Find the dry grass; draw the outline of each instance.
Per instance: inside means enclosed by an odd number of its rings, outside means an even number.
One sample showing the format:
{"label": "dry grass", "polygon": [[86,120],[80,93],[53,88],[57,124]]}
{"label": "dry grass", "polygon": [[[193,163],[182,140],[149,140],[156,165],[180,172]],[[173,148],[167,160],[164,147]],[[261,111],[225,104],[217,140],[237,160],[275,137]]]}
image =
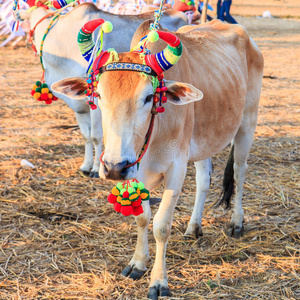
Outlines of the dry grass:
{"label": "dry grass", "polygon": [[[41,76],[41,69],[31,50],[21,47],[16,49],[0,49],[1,78],[0,95],[0,218],[0,299],[142,299],[146,294],[149,278],[149,272],[139,281],[134,282],[119,275],[133,253],[136,240],[136,226],[131,218],[122,217],[114,212],[110,204],[106,201],[111,185],[101,180],[90,179],[78,173],[84,149],[79,131],[59,129],[53,126],[77,123],[72,113],[61,101],[47,107],[31,99],[29,93],[33,82]],[[174,299],[299,299],[300,295],[300,224],[300,211],[299,188],[300,177],[299,156],[299,97],[300,79],[296,62],[286,56],[299,55],[300,35],[294,35],[295,41],[286,44],[285,53],[289,54],[282,57],[282,47],[272,47],[277,43],[270,38],[269,43],[263,39],[261,30],[252,28],[252,35],[257,38],[266,60],[266,75],[273,74],[277,79],[264,79],[260,118],[256,137],[249,160],[249,171],[245,186],[244,206],[245,214],[245,236],[238,240],[227,237],[225,233],[230,214],[220,209],[213,209],[212,205],[218,198],[221,191],[222,174],[228,155],[228,148],[213,158],[215,169],[203,221],[204,236],[197,240],[183,240],[183,234],[189,220],[195,192],[194,167],[190,165],[181,197],[176,210],[167,255],[169,282]],[[27,159],[35,165],[36,169],[24,169],[20,167],[20,159]],[[150,225],[150,250],[153,259],[155,250],[155,244]],[[163,189],[159,189],[153,196],[159,197]],[[158,207],[153,206],[153,215]]]}

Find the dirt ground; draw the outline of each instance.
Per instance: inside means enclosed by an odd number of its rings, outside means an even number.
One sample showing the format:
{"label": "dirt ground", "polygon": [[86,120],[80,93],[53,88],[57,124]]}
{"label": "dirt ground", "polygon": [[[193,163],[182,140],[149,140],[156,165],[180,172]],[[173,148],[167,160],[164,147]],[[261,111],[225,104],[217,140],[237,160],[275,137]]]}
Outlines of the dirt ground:
{"label": "dirt ground", "polygon": [[[133,219],[116,214],[106,199],[112,185],[98,179],[88,178],[77,172],[83,157],[83,142],[78,130],[64,129],[59,126],[76,124],[74,113],[60,101],[47,106],[34,100],[30,95],[31,86],[41,77],[41,68],[30,47],[21,44],[14,49],[10,47],[0,48],[0,283],[0,299],[142,299],[146,296],[149,280],[149,271],[141,280],[134,282],[119,275],[133,253],[136,240],[136,226]],[[183,191],[175,213],[172,232],[168,245],[167,256],[169,283],[174,299],[300,299],[300,197],[300,162],[299,158],[300,136],[300,21],[295,19],[264,19],[237,16],[238,23],[244,24],[264,55],[265,68],[258,124],[254,143],[249,158],[249,170],[245,185],[244,201],[245,223],[245,234],[240,240],[226,237],[226,228],[232,211],[212,208],[221,191],[222,175],[230,149],[226,149],[214,157],[214,174],[203,220],[203,236],[198,240],[183,240],[183,234],[190,217],[195,193],[194,167],[190,164]],[[155,243],[150,225],[149,239],[151,256],[150,270],[154,260]],[[21,159],[26,159],[35,165],[36,169],[22,169],[20,163]],[[161,197],[161,188],[153,193],[153,197]],[[158,208],[154,204],[153,215]]]}

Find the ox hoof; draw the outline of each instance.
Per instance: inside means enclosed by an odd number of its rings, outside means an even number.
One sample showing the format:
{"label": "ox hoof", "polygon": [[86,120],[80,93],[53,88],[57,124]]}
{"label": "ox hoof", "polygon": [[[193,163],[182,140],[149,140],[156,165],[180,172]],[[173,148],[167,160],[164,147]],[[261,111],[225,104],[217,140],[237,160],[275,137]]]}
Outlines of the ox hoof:
{"label": "ox hoof", "polygon": [[193,225],[195,226],[189,226],[186,231],[184,235],[184,238],[188,240],[191,239],[196,239],[194,238],[199,239],[202,235],[203,237],[202,227],[197,224]]}
{"label": "ox hoof", "polygon": [[244,227],[242,226],[243,227],[239,226],[235,226],[237,225],[231,223],[229,227],[229,231],[228,229],[227,235],[231,237],[238,238],[242,237],[244,232]]}
{"label": "ox hoof", "polygon": [[156,285],[158,286],[154,286],[150,287],[147,297],[149,299],[154,300],[158,300],[158,297],[167,297],[171,296],[171,294],[169,288],[164,286]]}
{"label": "ox hoof", "polygon": [[88,176],[89,176],[91,172],[90,171],[82,170],[80,168],[80,171],[83,175]]}
{"label": "ox hoof", "polygon": [[146,271],[142,270],[139,270],[138,268],[131,266],[127,266],[122,272],[121,274],[126,277],[128,277],[134,280],[140,280],[138,279],[142,278]]}
{"label": "ox hoof", "polygon": [[101,178],[99,176],[99,172],[95,171],[91,171],[93,172],[90,172],[89,177],[92,178]]}

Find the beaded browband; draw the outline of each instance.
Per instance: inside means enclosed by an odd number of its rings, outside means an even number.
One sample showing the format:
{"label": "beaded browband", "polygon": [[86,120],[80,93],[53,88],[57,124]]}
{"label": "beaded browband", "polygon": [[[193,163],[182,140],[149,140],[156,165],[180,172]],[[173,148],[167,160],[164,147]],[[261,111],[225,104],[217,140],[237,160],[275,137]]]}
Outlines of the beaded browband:
{"label": "beaded browband", "polygon": [[101,67],[98,69],[100,74],[101,74],[106,71],[132,71],[141,72],[151,76],[158,76],[158,74],[149,66],[141,64],[134,63],[130,63],[118,62],[116,63],[110,63],[106,65]]}

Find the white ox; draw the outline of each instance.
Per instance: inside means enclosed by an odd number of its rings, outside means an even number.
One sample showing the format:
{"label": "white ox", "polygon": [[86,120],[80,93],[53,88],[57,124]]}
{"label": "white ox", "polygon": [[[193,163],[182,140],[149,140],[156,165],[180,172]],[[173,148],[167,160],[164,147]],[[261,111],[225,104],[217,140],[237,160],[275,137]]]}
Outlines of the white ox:
{"label": "white ox", "polygon": [[[118,51],[129,51],[130,42],[135,31],[142,22],[148,19],[154,19],[153,13],[150,12],[137,15],[116,15],[99,10],[94,4],[89,3],[85,3],[78,6],[66,15],[60,16],[57,22],[49,32],[45,40],[43,48],[43,61],[45,69],[45,80],[49,87],[55,82],[64,78],[72,76],[84,76],[88,64],[82,56],[78,48],[77,41],[77,36],[80,29],[87,21],[100,18],[113,23],[115,30],[107,36],[104,41],[104,48],[114,48]],[[102,134],[101,117],[101,113],[99,109],[92,111],[86,103],[88,98],[78,101],[61,94],[54,93],[54,95],[63,100],[74,111],[83,137],[85,141],[85,153],[84,160],[80,168],[86,174],[90,173],[90,177],[99,177],[98,173],[99,169],[99,157],[101,153]],[[186,16],[182,13],[169,10],[164,12],[164,19],[160,25],[171,30],[176,30],[180,27],[188,23]],[[28,13],[24,10],[18,11],[15,15],[18,20],[30,20],[31,30],[35,26],[40,19],[47,15],[50,11],[40,7]],[[34,37],[34,44],[39,51],[42,38],[47,28],[53,17],[49,17],[38,25],[35,30]],[[95,161],[93,158],[93,147],[95,150]]]}
{"label": "white ox", "polygon": [[[236,183],[236,192],[234,206],[230,224],[230,235],[240,236],[243,224],[242,196],[248,157],[256,126],[263,73],[263,56],[242,25],[226,25],[218,20],[195,27],[184,26],[174,34],[181,40],[183,47],[182,56],[177,64],[165,72],[168,100],[165,106],[165,112],[157,115],[148,151],[142,160],[138,172],[136,166],[125,167],[135,161],[141,149],[151,119],[153,89],[151,81],[137,72],[119,70],[104,72],[100,77],[97,90],[100,96],[99,105],[103,114],[103,128],[105,151],[99,173],[102,178],[113,179],[125,179],[136,178],[144,182],[146,188],[153,189],[164,180],[165,186],[162,200],[153,221],[153,231],[156,241],[156,256],[152,271],[148,298],[153,299],[169,295],[166,262],[166,248],[171,229],[173,214],[185,177],[188,161],[195,162],[197,189],[194,209],[186,234],[198,234],[201,230],[201,223],[204,203],[210,184],[210,157],[224,148],[232,141],[232,151],[224,174],[225,190],[225,199],[228,203],[232,190],[233,179]],[[148,244],[148,228],[151,212],[149,204],[146,200],[143,204],[144,213],[136,217],[138,236],[136,248],[133,257],[122,274],[134,278],[139,278],[143,273],[150,258]],[[72,97],[82,97],[86,84],[82,78],[64,79],[51,87]],[[119,53],[119,62],[134,63],[141,64],[141,57],[136,53]],[[132,42],[134,46],[149,30],[149,22],[145,22],[137,31]],[[160,51],[166,46],[160,41],[149,46],[153,54]]]}

